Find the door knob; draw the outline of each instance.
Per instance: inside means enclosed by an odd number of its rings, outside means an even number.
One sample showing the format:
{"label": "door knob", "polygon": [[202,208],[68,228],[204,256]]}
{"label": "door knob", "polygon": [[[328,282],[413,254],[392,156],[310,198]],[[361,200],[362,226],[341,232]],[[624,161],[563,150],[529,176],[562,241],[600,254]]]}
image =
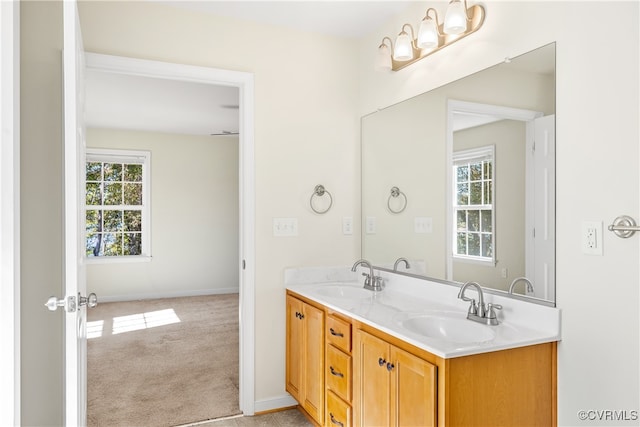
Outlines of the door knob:
{"label": "door knob", "polygon": [[69,312],[76,312],[76,301],[75,297],[71,296],[72,297],[58,299],[57,297],[51,296],[44,305],[51,311],[56,311],[60,307],[64,307],[65,310]]}
{"label": "door knob", "polygon": [[83,297],[79,295],[79,306],[87,305],[88,308],[93,308],[97,306],[98,302],[97,295],[94,293],[90,293],[87,297]]}

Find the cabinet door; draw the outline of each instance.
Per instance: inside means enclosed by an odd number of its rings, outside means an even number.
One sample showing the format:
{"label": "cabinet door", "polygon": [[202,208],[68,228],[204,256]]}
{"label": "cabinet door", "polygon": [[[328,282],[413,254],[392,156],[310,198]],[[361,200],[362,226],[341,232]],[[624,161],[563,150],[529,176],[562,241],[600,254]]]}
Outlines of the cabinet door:
{"label": "cabinet door", "polygon": [[417,426],[424,427],[436,425],[437,385],[436,377],[437,371],[435,365],[397,348],[392,346],[391,351],[392,368],[391,373],[391,412],[392,416],[390,426]]}
{"label": "cabinet door", "polygon": [[390,419],[390,376],[386,366],[389,361],[389,346],[386,342],[358,329],[354,335],[354,346],[353,350],[354,366],[354,426],[388,426]]}
{"label": "cabinet door", "polygon": [[302,356],[304,363],[303,370],[304,392],[304,398],[303,407],[318,423],[322,424],[324,420],[324,350],[324,311],[307,304],[303,304],[303,319],[305,343]]}
{"label": "cabinet door", "polygon": [[303,311],[302,306],[302,301],[287,295],[286,302],[286,391],[290,393],[294,399],[301,403],[303,397],[302,393],[303,385],[302,381],[303,369],[303,323],[301,317]]}

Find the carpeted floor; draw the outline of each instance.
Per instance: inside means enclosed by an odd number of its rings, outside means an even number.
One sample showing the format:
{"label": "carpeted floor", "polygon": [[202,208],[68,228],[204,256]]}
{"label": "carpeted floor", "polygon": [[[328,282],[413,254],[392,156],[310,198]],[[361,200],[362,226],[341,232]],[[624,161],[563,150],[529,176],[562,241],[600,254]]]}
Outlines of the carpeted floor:
{"label": "carpeted floor", "polygon": [[88,426],[172,426],[196,422],[240,413],[238,403],[239,341],[238,318],[238,294],[216,295],[100,304],[88,312]]}

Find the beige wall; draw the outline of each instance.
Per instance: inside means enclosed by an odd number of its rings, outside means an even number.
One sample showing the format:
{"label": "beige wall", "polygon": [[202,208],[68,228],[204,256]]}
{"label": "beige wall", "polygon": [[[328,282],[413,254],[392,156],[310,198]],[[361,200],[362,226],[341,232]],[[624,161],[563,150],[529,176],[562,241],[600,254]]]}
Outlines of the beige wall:
{"label": "beige wall", "polygon": [[152,258],[151,262],[91,264],[87,266],[88,291],[98,294],[102,301],[237,292],[239,267],[238,238],[238,138],[166,134],[149,132],[101,129],[87,129],[87,144],[88,148],[103,148],[151,151],[151,250]]}
{"label": "beige wall", "polygon": [[63,272],[64,233],[63,228],[63,171],[62,60],[62,4],[58,2],[21,2],[21,154],[21,228],[20,232],[21,248],[21,423],[26,426],[61,426],[63,418],[63,311],[49,312],[43,305],[51,295],[60,296],[64,295]]}
{"label": "beige wall", "polygon": [[[639,284],[640,258],[638,238],[622,240],[605,230],[616,216],[626,213],[637,217],[639,211],[639,84],[639,2],[570,2],[484,1],[487,11],[484,26],[475,34],[399,72],[393,73],[376,73],[373,68],[377,46],[383,36],[397,34],[403,22],[418,22],[429,4],[443,12],[443,3],[418,4],[362,41],[359,78],[361,83],[360,110],[363,115],[439,86],[550,42],[557,41],[557,96],[556,100],[557,178],[557,276],[557,305],[562,311],[562,339],[558,355],[558,397],[559,425],[593,425],[594,421],[579,421],[577,410],[600,409],[639,409]],[[604,255],[600,257],[581,253],[581,224],[583,220],[602,221],[605,228],[603,239]],[[585,22],[598,22],[607,27],[605,38]],[[617,48],[612,48],[611,40],[616,40]]]}
{"label": "beige wall", "polygon": [[[256,372],[256,401],[264,401],[284,396],[285,305],[283,279],[283,268],[293,266],[349,265],[359,256],[360,233],[343,237],[341,224],[343,216],[359,217],[359,122],[357,106],[356,42],[212,16],[147,2],[82,2],[79,7],[85,51],[249,72],[255,76],[256,270]],[[316,184],[323,184],[334,196],[334,205],[326,215],[313,214],[309,206],[309,198]],[[273,217],[297,217],[299,221],[299,237],[273,237],[272,221]]]}

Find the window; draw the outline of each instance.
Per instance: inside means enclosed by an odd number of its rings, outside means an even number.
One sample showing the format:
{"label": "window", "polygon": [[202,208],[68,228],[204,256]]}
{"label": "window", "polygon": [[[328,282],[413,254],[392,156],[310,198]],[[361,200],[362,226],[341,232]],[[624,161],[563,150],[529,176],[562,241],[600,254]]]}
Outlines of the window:
{"label": "window", "polygon": [[453,192],[454,232],[453,238],[454,258],[460,259],[494,263],[495,259],[494,218],[493,201],[495,189],[494,184],[494,146],[489,146],[480,148],[453,153]]}
{"label": "window", "polygon": [[88,149],[86,157],[86,188],[85,201],[86,235],[85,244],[87,258],[120,259],[131,257],[150,256],[149,227],[149,174],[150,152],[137,152],[121,150],[110,150]]}

